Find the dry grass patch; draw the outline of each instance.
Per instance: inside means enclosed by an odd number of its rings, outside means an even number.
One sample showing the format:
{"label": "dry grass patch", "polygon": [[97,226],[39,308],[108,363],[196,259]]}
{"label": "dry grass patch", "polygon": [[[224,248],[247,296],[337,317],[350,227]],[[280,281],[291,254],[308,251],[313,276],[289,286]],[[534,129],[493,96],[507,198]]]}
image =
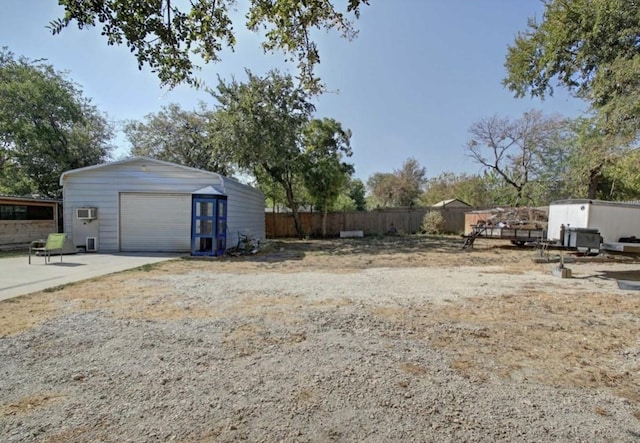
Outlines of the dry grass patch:
{"label": "dry grass patch", "polygon": [[189,318],[207,318],[213,315],[208,308],[194,300],[187,300],[166,285],[164,281],[153,277],[149,272],[141,271],[136,273],[129,272],[110,277],[106,277],[99,281],[81,283],[77,288],[66,290],[60,297],[67,302],[67,309],[77,312],[85,312],[99,310],[106,311],[115,318],[133,319],[178,320]]}
{"label": "dry grass patch", "polygon": [[249,356],[262,351],[268,347],[273,346],[291,345],[305,341],[307,337],[305,332],[281,331],[276,331],[259,325],[251,324],[247,324],[238,327],[228,332],[222,340],[222,344],[228,349],[229,353],[236,356],[241,357]]}
{"label": "dry grass patch", "polygon": [[315,392],[311,389],[302,389],[296,396],[296,401],[299,403],[308,403],[313,402],[316,396]]}
{"label": "dry grass patch", "polygon": [[399,365],[400,370],[408,374],[416,376],[421,376],[427,374],[428,372],[426,368],[420,365],[414,363],[406,362]]}
{"label": "dry grass patch", "polygon": [[0,337],[16,334],[38,326],[48,319],[56,316],[55,300],[55,296],[51,294],[36,293],[18,298],[5,300],[0,302]]}
{"label": "dry grass patch", "polygon": [[640,296],[627,293],[550,293],[531,289],[515,294],[485,298],[477,297],[413,307],[386,306],[369,308],[370,313],[386,323],[392,322],[394,329],[411,330],[416,337],[427,340],[450,356],[450,365],[464,376],[482,379],[494,376],[524,380],[528,379],[557,387],[561,386],[610,389],[618,395],[640,403]]}
{"label": "dry grass patch", "polygon": [[174,271],[159,266],[151,271],[135,270],[97,278],[68,285],[55,292],[43,291],[12,299],[0,301],[0,337],[19,333],[38,326],[49,320],[72,313],[102,310],[117,318],[177,320],[187,318],[201,318],[213,315],[208,309],[193,302],[184,303],[184,298],[167,289],[163,281],[157,279],[157,275]]}
{"label": "dry grass patch", "polygon": [[304,308],[334,309],[351,305],[353,302],[345,298],[334,299],[336,298],[313,300],[307,300],[303,295],[297,296],[292,295],[272,296],[264,296],[258,291],[245,291],[242,298],[222,310],[227,314],[237,314],[255,317],[261,317],[270,312],[292,312]]}
{"label": "dry grass patch", "polygon": [[592,294],[570,295],[530,292],[517,295],[488,298],[476,298],[448,304],[430,306],[427,322],[424,316],[420,318],[422,332],[434,346],[452,355],[452,366],[464,373],[474,372],[481,376],[494,374],[520,379],[531,379],[554,386],[567,386],[611,389],[619,395],[640,402],[640,350],[638,338],[640,334],[640,298],[624,294]]}
{"label": "dry grass patch", "polygon": [[23,398],[16,402],[12,403],[0,403],[0,416],[19,415],[27,414],[33,411],[34,409],[42,407],[59,400],[62,396],[61,395],[46,393],[36,394]]}

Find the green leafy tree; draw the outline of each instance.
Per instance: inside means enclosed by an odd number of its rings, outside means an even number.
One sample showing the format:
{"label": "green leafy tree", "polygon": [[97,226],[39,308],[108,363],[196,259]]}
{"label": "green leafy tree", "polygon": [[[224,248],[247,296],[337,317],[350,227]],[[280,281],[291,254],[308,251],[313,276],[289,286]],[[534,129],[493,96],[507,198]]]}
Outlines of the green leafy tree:
{"label": "green leafy tree", "polygon": [[82,90],[62,73],[42,61],[31,61],[25,58],[17,58],[5,47],[0,53],[0,163],[2,167],[0,187],[6,192],[19,193],[36,193],[51,197],[60,197],[59,178],[63,171],[96,164],[105,161],[111,148],[109,143],[113,134],[112,127],[105,117],[82,94]]}
{"label": "green leafy tree", "polygon": [[396,178],[396,201],[398,206],[413,206],[416,202],[423,190],[424,185],[426,182],[426,168],[421,166],[419,162],[414,158],[407,158],[399,170],[394,170],[394,174]]}
{"label": "green leafy tree", "polygon": [[513,205],[535,204],[536,195],[540,192],[539,186],[544,186],[549,183],[544,180],[548,156],[554,153],[565,137],[566,121],[558,116],[545,117],[540,111],[533,110],[525,113],[521,118],[513,120],[496,116],[485,118],[473,124],[469,130],[471,138],[467,144],[467,154],[485,169],[500,177],[513,191]]}
{"label": "green leafy tree", "polygon": [[[260,169],[256,171],[261,175],[256,177],[254,185],[264,193],[267,204],[275,213],[283,209],[288,209],[289,207],[283,186],[279,183],[274,181],[272,177]],[[311,205],[312,200],[309,195],[302,179],[295,179],[293,192],[299,207],[303,208]]]}
{"label": "green leafy tree", "polygon": [[563,172],[564,193],[568,196],[576,198],[633,199],[634,180],[633,173],[627,174],[628,168],[632,166],[636,157],[636,150],[630,150],[616,143],[608,135],[598,128],[596,120],[591,118],[579,118],[572,122],[572,132],[566,156],[566,166]]}
{"label": "green leafy tree", "polygon": [[377,172],[371,175],[367,181],[367,186],[370,192],[370,206],[375,207],[389,207],[395,205],[396,201],[396,176],[392,173],[385,173]]}
{"label": "green leafy tree", "polygon": [[305,150],[302,159],[303,165],[302,174],[306,188],[314,202],[322,211],[322,236],[326,238],[326,220],[328,212],[333,206],[354,170],[353,165],[343,162],[343,157],[350,157],[352,153],[350,143],[351,132],[342,128],[341,124],[332,119],[325,118],[321,120],[317,119],[310,121],[303,131],[303,142]]}
{"label": "green leafy tree", "polygon": [[220,143],[215,142],[220,136],[220,125],[215,112],[207,109],[202,103],[197,110],[191,111],[183,110],[178,104],[170,104],[157,113],[147,115],[144,122],[132,121],[125,124],[124,131],[132,146],[132,154],[138,156],[145,156],[218,173],[229,176],[233,174],[233,168],[231,155],[229,151],[224,149],[219,149]]}
{"label": "green leafy tree", "polygon": [[[256,181],[255,186],[263,192],[268,207],[272,208],[274,212],[281,206],[287,206],[283,187],[272,179],[268,174],[263,174],[260,176],[255,177]],[[259,170],[255,172],[263,172]]]}
{"label": "green leafy tree", "polygon": [[637,172],[640,171],[640,150],[635,149],[626,153],[606,170],[605,179],[610,185],[607,190],[609,194],[601,196],[604,198],[623,201],[628,200],[640,200],[640,174]]}
{"label": "green leafy tree", "polygon": [[566,163],[567,167],[563,177],[568,194],[575,198],[595,198],[600,193],[603,180],[603,175],[607,167],[612,161],[615,150],[608,146],[607,139],[597,127],[597,123],[592,118],[579,118],[572,122],[572,134]]}
{"label": "green leafy tree", "polygon": [[219,104],[217,115],[221,137],[216,139],[222,148],[229,149],[235,164],[242,170],[251,174],[259,180],[266,175],[273,182],[282,187],[288,207],[292,213],[297,234],[302,237],[303,232],[298,211],[301,201],[300,195],[295,192],[302,180],[302,134],[315,107],[309,102],[309,93],[295,84],[291,76],[272,71],[262,78],[247,71],[248,79],[247,83],[240,83],[234,80],[228,83],[220,80],[217,90],[211,92]]}
{"label": "green leafy tree", "polygon": [[597,115],[597,126],[608,135],[622,137],[620,142],[627,143],[636,139],[640,128],[640,46],[637,39],[640,34],[640,2],[624,0],[544,0],[545,9],[541,21],[529,19],[527,30],[518,34],[513,45],[509,47],[505,64],[508,74],[503,83],[519,97],[529,94],[542,98],[553,93],[554,82],[568,90],[576,96],[589,102]]}
{"label": "green leafy tree", "polygon": [[423,190],[424,185],[426,182],[426,168],[422,167],[416,159],[409,158],[403,162],[402,167],[393,171],[393,173],[375,173],[367,180],[367,185],[371,193],[373,206],[413,206],[418,200]]}
{"label": "green leafy tree", "polygon": [[363,211],[367,209],[366,189],[365,184],[359,179],[349,178],[346,185],[345,185],[333,206],[333,211]]}
{"label": "green leafy tree", "polygon": [[445,172],[435,177],[427,180],[424,191],[420,198],[420,203],[426,206],[430,206],[441,201],[456,198],[465,202],[474,207],[486,207],[492,205],[494,201],[494,197],[490,194],[488,185],[482,176],[462,174],[457,175],[452,172]]}
{"label": "green leafy tree", "polygon": [[[50,23],[50,28],[55,35],[74,22],[80,29],[99,26],[109,45],[125,44],[136,57],[140,68],[147,66],[156,72],[163,85],[173,86],[185,82],[194,86],[201,83],[193,74],[198,67],[192,60],[193,55],[207,63],[220,61],[220,52],[225,48],[234,48],[236,42],[235,31],[239,26],[240,14],[233,14],[236,0],[195,0],[188,2],[172,0],[95,0],[91,1],[59,0],[65,11],[64,16]],[[334,30],[349,40],[356,35],[350,15],[358,19],[362,4],[368,4],[368,0],[346,0],[346,11],[337,10],[332,1],[250,0],[245,25],[249,30],[264,34],[263,48],[265,52],[282,51],[288,56],[297,60],[301,80],[307,89],[317,91],[322,86],[313,69],[320,61],[319,51],[311,35],[314,29]]]}
{"label": "green leafy tree", "polygon": [[347,185],[347,194],[349,198],[353,203],[353,209],[357,211],[364,211],[366,208],[366,188],[362,180],[358,179],[350,179]]}
{"label": "green leafy tree", "polygon": [[492,199],[492,204],[489,206],[511,206],[516,200],[516,192],[514,188],[504,181],[503,177],[492,170],[485,170],[482,175],[483,180],[487,189],[488,194]]}

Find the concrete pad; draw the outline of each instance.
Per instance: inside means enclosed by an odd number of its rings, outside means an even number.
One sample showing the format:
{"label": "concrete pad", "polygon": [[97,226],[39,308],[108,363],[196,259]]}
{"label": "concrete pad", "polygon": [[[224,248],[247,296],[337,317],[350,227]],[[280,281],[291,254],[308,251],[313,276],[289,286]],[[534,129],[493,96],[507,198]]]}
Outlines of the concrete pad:
{"label": "concrete pad", "polygon": [[572,272],[570,268],[563,267],[557,266],[559,267],[554,267],[552,270],[552,275],[562,278],[572,278]]}
{"label": "concrete pad", "polygon": [[151,264],[184,256],[186,254],[154,253],[119,253],[113,254],[91,253],[80,253],[69,255],[63,255],[61,264],[59,255],[52,256],[50,261],[46,265],[44,256],[31,256],[31,264],[28,264],[28,255],[0,258],[0,300],[11,298],[39,291],[56,286],[135,268],[147,264]]}

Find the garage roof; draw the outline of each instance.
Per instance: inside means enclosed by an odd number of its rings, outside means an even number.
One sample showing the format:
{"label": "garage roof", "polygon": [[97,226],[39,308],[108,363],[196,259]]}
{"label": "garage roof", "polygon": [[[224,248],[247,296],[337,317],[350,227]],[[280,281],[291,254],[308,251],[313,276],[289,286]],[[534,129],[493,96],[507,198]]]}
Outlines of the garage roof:
{"label": "garage roof", "polygon": [[107,167],[111,167],[124,164],[142,161],[150,163],[154,163],[162,165],[169,166],[195,172],[211,174],[213,176],[222,180],[227,178],[217,173],[181,165],[174,163],[151,158],[137,156],[139,157],[132,157],[117,161],[99,164],[71,170],[63,172],[60,178],[60,185],[64,186],[64,181],[68,175],[84,172]]}

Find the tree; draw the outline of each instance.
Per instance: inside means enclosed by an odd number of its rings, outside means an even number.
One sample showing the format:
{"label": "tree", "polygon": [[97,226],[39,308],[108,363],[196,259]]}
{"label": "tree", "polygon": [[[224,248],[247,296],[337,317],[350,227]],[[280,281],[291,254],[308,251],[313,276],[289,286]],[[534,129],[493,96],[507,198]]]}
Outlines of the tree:
{"label": "tree", "polygon": [[352,153],[350,146],[351,131],[342,129],[342,125],[333,119],[326,118],[321,120],[317,119],[312,120],[304,129],[303,136],[304,151],[302,161],[304,166],[302,172],[306,188],[316,205],[322,209],[322,236],[326,238],[326,220],[327,214],[345,186],[350,176],[354,171],[353,165],[343,162],[343,157],[350,157]]}
{"label": "tree", "polygon": [[[226,47],[233,49],[236,42],[234,28],[239,28],[232,18],[235,0],[193,0],[188,3],[168,0],[135,1],[129,0],[96,0],[92,1],[58,0],[65,11],[64,16],[50,23],[49,27],[55,35],[74,22],[80,29],[100,25],[109,45],[126,44],[137,59],[139,67],[147,66],[157,73],[162,84],[172,87],[183,82],[198,86],[201,82],[193,76],[198,67],[190,58],[195,55],[206,63],[220,61],[220,52]],[[357,34],[347,13],[358,19],[361,4],[368,4],[368,0],[347,0],[346,12],[338,11],[331,1],[250,0],[245,26],[251,31],[264,33],[263,50],[271,52],[281,49],[286,55],[297,59],[302,84],[311,91],[319,90],[321,85],[314,73],[314,68],[320,61],[319,51],[311,35],[313,29],[337,30],[344,38],[351,39]]]}
{"label": "tree", "polygon": [[521,118],[513,120],[496,116],[485,118],[473,124],[469,130],[472,139],[467,143],[467,152],[469,156],[487,170],[496,174],[515,192],[512,204],[517,205],[534,203],[535,186],[548,185],[540,180],[543,176],[546,156],[552,154],[564,136],[565,120],[558,116],[545,117],[540,111],[534,111],[525,112]]}
{"label": "tree", "polygon": [[416,202],[422,191],[426,180],[426,168],[422,167],[416,159],[412,158],[408,158],[403,164],[401,168],[393,171],[393,173],[376,173],[371,176],[367,183],[373,198],[376,205],[385,206],[413,206]]}
{"label": "tree", "polygon": [[640,130],[640,47],[637,40],[640,33],[640,2],[624,0],[544,0],[545,9],[541,22],[530,18],[527,30],[518,34],[513,45],[509,47],[505,64],[508,74],[503,83],[519,97],[529,94],[542,98],[553,93],[554,80],[578,97],[587,100],[597,114],[597,124],[606,134],[622,136],[624,142],[634,141]]}
{"label": "tree", "polygon": [[399,170],[393,170],[396,177],[396,201],[399,206],[413,206],[421,193],[426,180],[426,168],[421,166],[415,158],[408,158]]}
{"label": "tree", "polygon": [[219,149],[220,143],[216,143],[216,137],[220,137],[220,129],[215,112],[208,110],[202,103],[196,111],[186,111],[176,104],[170,104],[157,113],[147,115],[144,122],[130,121],[124,127],[124,131],[132,146],[132,155],[146,156],[218,173],[229,176],[233,173],[232,159],[229,150]]}
{"label": "tree", "polygon": [[613,199],[617,198],[628,199],[633,199],[633,177],[627,173],[627,168],[633,166],[636,150],[630,150],[617,144],[612,138],[600,130],[595,119],[591,118],[579,118],[571,123],[571,137],[568,141],[568,146],[563,174],[565,188],[564,193],[572,197],[593,199],[598,198]]}
{"label": "tree", "polygon": [[482,176],[462,174],[457,175],[452,172],[444,172],[438,176],[427,180],[424,191],[420,198],[420,203],[424,205],[429,206],[444,200],[455,198],[459,199],[475,207],[486,207],[492,205],[495,199],[490,191],[489,184]]}
{"label": "tree", "polygon": [[60,197],[59,178],[63,171],[101,163],[106,159],[111,148],[109,142],[113,134],[111,124],[82,94],[81,90],[63,74],[41,61],[31,61],[25,58],[17,58],[5,48],[0,53],[0,164],[2,168],[0,187],[6,192],[23,194],[36,193],[51,197]]}
{"label": "tree", "polygon": [[351,179],[347,184],[346,192],[348,196],[353,203],[353,209],[357,211],[362,211],[366,209],[366,189],[364,183],[359,179]]}
{"label": "tree", "polygon": [[565,177],[569,194],[573,197],[595,199],[602,185],[604,172],[613,159],[615,149],[610,147],[605,136],[597,127],[597,123],[591,118],[579,118],[572,122],[572,136],[566,163],[567,167]]}
{"label": "tree", "polygon": [[367,205],[365,184],[359,179],[349,178],[333,205],[333,211],[362,211],[366,210]]}
{"label": "tree", "polygon": [[636,149],[626,153],[614,164],[605,171],[605,179],[610,185],[608,188],[608,199],[615,200],[640,200],[640,174],[637,173],[640,171],[640,150]]}
{"label": "tree", "polygon": [[366,183],[371,195],[371,206],[375,207],[380,206],[385,207],[394,206],[396,202],[396,197],[395,193],[396,185],[396,176],[392,173],[382,173],[378,172],[370,176]]}
{"label": "tree", "polygon": [[309,102],[309,94],[299,86],[295,86],[291,76],[272,71],[264,77],[255,76],[247,70],[248,79],[247,83],[238,83],[235,79],[228,83],[220,80],[216,91],[212,91],[213,96],[219,102],[217,113],[221,137],[217,139],[221,147],[229,149],[237,166],[258,179],[265,176],[282,187],[288,207],[292,211],[296,231],[299,236],[303,235],[298,209],[300,202],[296,189],[302,178],[302,134],[315,107]]}

